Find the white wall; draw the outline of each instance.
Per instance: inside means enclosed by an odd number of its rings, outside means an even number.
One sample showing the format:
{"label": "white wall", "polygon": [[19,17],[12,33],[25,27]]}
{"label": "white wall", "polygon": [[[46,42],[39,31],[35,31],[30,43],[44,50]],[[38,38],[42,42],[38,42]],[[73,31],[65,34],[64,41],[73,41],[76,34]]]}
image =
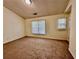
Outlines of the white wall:
{"label": "white wall", "polygon": [[[59,31],[57,28],[57,20],[62,17],[66,17],[65,16],[64,14],[60,14],[58,15],[54,15],[42,17],[40,17],[28,19],[25,20],[26,26],[26,35],[29,36],[38,37],[45,38],[56,39],[63,40],[67,40],[67,29],[63,31]],[[44,35],[36,35],[32,34],[32,25],[31,24],[33,20],[41,20],[39,19],[44,19],[46,22],[46,34]]]}
{"label": "white wall", "polygon": [[75,0],[72,0],[72,4],[71,17],[70,15],[71,20],[70,25],[70,34],[69,45],[69,49],[74,58],[75,59],[76,59],[76,16],[75,18],[76,14],[76,9],[75,11],[76,7],[75,4],[76,6],[75,2],[76,4]]}
{"label": "white wall", "polygon": [[25,20],[10,10],[4,7],[3,8],[3,23],[4,21],[3,26],[4,30],[3,31],[3,37],[4,35],[3,39],[4,37],[3,42],[6,43],[12,41],[25,36],[25,32],[23,31],[25,31],[25,27],[23,26],[25,26],[24,21]]}

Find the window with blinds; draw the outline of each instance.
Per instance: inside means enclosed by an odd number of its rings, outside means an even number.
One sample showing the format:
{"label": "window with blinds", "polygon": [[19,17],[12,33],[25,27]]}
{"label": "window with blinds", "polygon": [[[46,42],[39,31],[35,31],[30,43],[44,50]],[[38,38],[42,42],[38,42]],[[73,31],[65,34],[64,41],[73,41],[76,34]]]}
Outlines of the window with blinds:
{"label": "window with blinds", "polygon": [[41,20],[37,21],[32,21],[32,33],[35,34],[45,34],[45,20]]}

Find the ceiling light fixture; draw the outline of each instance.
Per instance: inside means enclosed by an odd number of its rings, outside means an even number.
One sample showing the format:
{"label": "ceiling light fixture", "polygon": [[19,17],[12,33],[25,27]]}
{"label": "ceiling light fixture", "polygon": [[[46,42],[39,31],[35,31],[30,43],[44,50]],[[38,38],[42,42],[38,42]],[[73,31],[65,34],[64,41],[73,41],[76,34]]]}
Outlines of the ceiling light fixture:
{"label": "ceiling light fixture", "polygon": [[33,13],[33,15],[37,15],[37,13]]}
{"label": "ceiling light fixture", "polygon": [[26,4],[30,5],[32,2],[32,0],[25,0]]}

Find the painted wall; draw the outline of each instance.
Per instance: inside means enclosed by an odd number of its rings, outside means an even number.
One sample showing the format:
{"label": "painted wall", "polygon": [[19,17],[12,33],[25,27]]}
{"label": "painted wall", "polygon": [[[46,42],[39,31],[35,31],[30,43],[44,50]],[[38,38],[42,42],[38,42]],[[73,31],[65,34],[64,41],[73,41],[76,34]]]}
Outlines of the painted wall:
{"label": "painted wall", "polygon": [[24,24],[24,19],[17,15],[15,13],[4,7],[3,8],[3,13],[4,11],[3,16],[3,23],[4,21],[3,26],[4,30],[3,31],[3,37],[4,35],[3,39],[4,37],[3,42],[5,43],[9,42],[22,37],[25,36],[25,31],[24,33],[25,29]]}
{"label": "painted wall", "polygon": [[[63,31],[59,31],[57,28],[57,19],[62,18],[60,17],[64,17],[64,14],[60,14],[58,15],[54,15],[50,16],[40,17],[30,19],[26,19],[25,21],[26,23],[26,36],[40,37],[45,38],[57,39],[62,40],[67,40],[67,30]],[[41,20],[39,19],[44,19],[46,22],[46,33],[48,34],[42,35],[36,35],[32,34],[32,29],[31,22],[34,20]]]}
{"label": "painted wall", "polygon": [[75,11],[76,7],[75,4],[76,6],[75,2],[76,4],[75,0],[72,0],[72,7],[71,14],[70,19],[71,17],[70,26],[70,34],[69,45],[69,49],[74,58],[75,59],[76,59],[76,16],[75,18],[76,14],[76,9]]}

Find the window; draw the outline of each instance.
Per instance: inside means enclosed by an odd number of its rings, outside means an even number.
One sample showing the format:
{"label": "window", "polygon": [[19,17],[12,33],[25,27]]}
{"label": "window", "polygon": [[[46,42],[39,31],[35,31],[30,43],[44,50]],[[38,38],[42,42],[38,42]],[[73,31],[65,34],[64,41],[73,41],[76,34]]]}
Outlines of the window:
{"label": "window", "polygon": [[38,22],[37,21],[33,21],[32,24],[32,33],[37,34],[38,32]]}
{"label": "window", "polygon": [[58,29],[66,29],[66,18],[61,18],[59,19],[58,20]]}
{"label": "window", "polygon": [[35,34],[45,34],[45,21],[43,20],[39,20],[41,21],[32,21],[32,33]]}

